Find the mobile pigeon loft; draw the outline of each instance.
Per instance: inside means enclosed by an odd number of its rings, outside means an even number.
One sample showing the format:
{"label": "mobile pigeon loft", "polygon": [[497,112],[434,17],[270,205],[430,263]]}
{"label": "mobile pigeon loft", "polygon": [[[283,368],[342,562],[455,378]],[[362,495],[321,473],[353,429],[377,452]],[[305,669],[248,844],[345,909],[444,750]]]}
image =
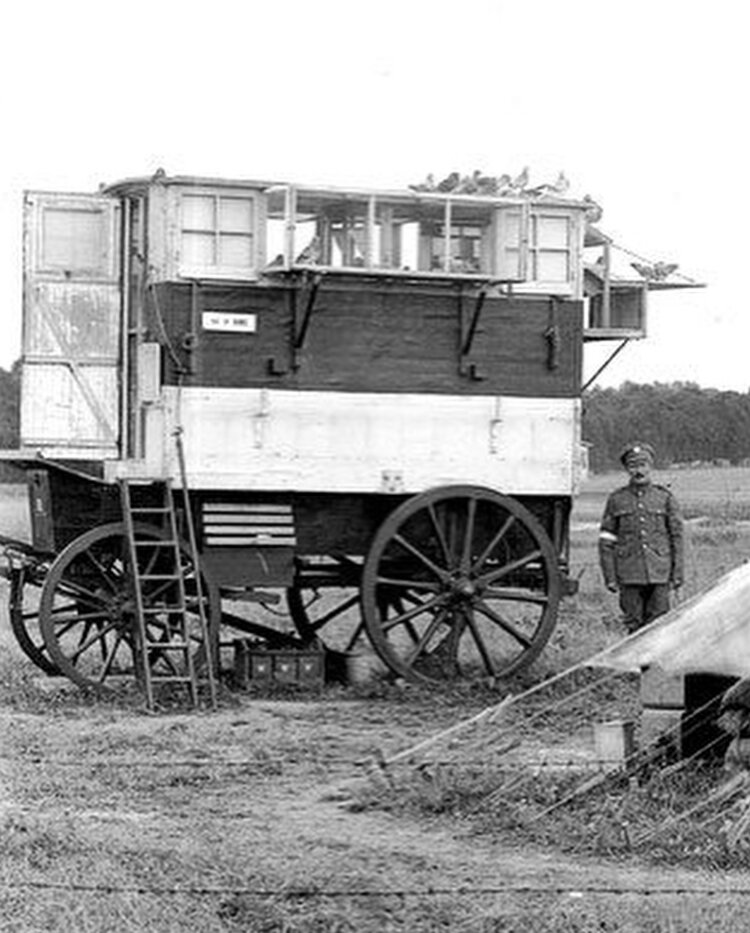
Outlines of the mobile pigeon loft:
{"label": "mobile pigeon loft", "polygon": [[[273,647],[314,643],[349,651],[367,641],[390,670],[406,678],[506,677],[534,660],[550,636],[561,596],[575,588],[567,573],[570,507],[584,467],[580,432],[583,346],[587,340],[628,340],[645,335],[646,292],[669,283],[614,276],[610,241],[592,223],[592,200],[570,198],[553,188],[421,186],[401,191],[344,189],[271,182],[170,176],[160,172],[103,187],[97,194],[26,193],[21,448],[4,456],[26,471],[30,492],[32,544],[4,539],[11,557],[11,621],[22,647],[39,666],[94,688],[132,674],[150,690],[156,680],[196,682],[201,670],[213,676],[227,630],[262,638]],[[289,626],[258,621],[264,607],[289,616]]]}

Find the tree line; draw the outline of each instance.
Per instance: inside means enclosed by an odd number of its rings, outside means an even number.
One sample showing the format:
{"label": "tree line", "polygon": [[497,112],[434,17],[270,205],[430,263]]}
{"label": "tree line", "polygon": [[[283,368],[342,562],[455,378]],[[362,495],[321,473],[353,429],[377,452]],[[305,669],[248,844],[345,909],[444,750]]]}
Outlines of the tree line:
{"label": "tree line", "polygon": [[590,469],[596,473],[619,467],[619,455],[624,445],[631,440],[641,440],[652,444],[656,450],[658,466],[697,463],[740,464],[750,460],[750,391],[743,393],[701,387],[689,382],[641,384],[626,382],[618,388],[594,388],[583,397],[582,437],[589,445]]}
{"label": "tree line", "polygon": [[[657,451],[657,465],[664,466],[680,463],[717,462],[736,464],[750,461],[750,394],[706,388],[687,382],[640,384],[626,382],[618,388],[593,387],[583,398],[582,436],[589,448],[590,467],[594,473],[619,468],[619,454],[626,442],[637,439],[651,443]],[[8,372],[0,367],[0,448],[13,448],[19,445],[20,361],[16,361]]]}

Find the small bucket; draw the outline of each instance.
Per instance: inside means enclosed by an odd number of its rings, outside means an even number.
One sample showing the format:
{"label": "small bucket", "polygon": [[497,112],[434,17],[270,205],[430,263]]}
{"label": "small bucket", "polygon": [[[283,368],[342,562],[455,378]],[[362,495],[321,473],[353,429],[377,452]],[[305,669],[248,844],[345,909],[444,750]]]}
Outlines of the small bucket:
{"label": "small bucket", "polygon": [[635,751],[634,734],[634,722],[625,720],[613,720],[594,724],[594,741],[597,761],[604,770],[616,770],[622,767]]}

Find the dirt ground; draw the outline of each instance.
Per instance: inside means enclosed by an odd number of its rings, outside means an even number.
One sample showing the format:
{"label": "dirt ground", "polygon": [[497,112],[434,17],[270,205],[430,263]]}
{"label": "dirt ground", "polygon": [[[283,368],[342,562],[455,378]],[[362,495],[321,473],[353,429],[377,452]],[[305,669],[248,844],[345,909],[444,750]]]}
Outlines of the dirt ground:
{"label": "dirt ground", "polygon": [[[373,926],[320,926],[316,929],[512,929],[482,925],[501,901],[534,895],[575,905],[590,897],[618,898],[617,891],[666,904],[684,902],[684,893],[724,887],[750,889],[746,876],[704,875],[681,870],[567,857],[555,851],[519,847],[505,839],[476,834],[471,826],[440,815],[411,817],[352,806],[352,784],[378,774],[377,754],[389,756],[477,713],[488,698],[458,700],[406,687],[365,696],[348,688],[327,688],[316,694],[261,697],[246,693],[226,694],[217,711],[148,713],[132,693],[108,702],[86,700],[67,681],[38,677],[19,652],[7,627],[4,591],[0,593],[0,648],[6,661],[17,658],[18,687],[0,711],[0,816],[6,829],[23,825],[26,840],[35,830],[55,856],[9,860],[2,871],[16,891],[72,882],[71,897],[87,899],[86,887],[196,890],[262,892],[311,892],[336,898],[366,892],[380,899],[389,891],[403,897],[465,899],[468,919],[421,925],[379,921]],[[7,929],[59,929],[38,918]],[[255,926],[249,921],[243,926],[216,926],[220,929],[297,929],[283,926]],[[193,929],[215,929],[201,921]]]}

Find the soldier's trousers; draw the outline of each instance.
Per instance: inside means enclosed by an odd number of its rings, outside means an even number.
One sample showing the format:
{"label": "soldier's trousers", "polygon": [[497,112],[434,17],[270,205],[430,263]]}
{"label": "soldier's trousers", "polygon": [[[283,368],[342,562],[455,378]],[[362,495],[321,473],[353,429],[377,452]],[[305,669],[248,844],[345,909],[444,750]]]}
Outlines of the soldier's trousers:
{"label": "soldier's trousers", "polygon": [[631,633],[636,631],[666,612],[670,609],[669,584],[620,585],[619,596],[620,607],[623,613],[623,621],[627,630]]}

